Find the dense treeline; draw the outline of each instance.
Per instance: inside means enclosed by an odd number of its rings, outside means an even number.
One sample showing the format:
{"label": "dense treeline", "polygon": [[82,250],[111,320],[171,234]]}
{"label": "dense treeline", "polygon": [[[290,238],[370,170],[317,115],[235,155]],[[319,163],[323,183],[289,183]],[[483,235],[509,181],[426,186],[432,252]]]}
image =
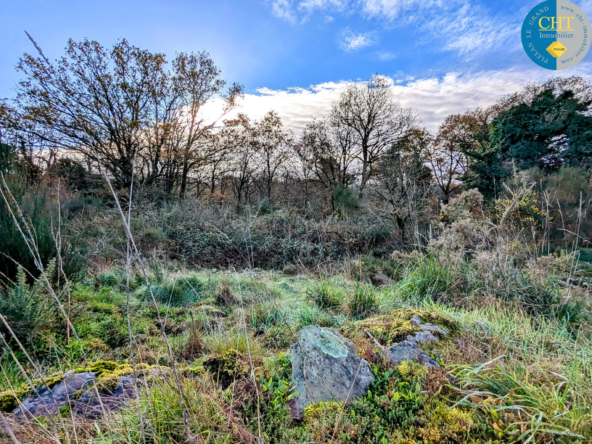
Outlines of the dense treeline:
{"label": "dense treeline", "polygon": [[[2,170],[20,202],[35,196],[45,203],[30,204],[30,214],[48,247],[55,241],[58,193],[66,190],[60,201],[64,219],[82,208],[112,201],[105,179],[124,197],[133,186],[137,197],[161,203],[183,198],[220,209],[229,208],[238,216],[284,211],[317,221],[330,216],[333,220],[356,219],[371,226],[382,225],[390,233],[387,250],[394,245],[425,246],[442,206],[463,189],[477,188],[485,197],[494,220],[501,203],[511,195],[511,183],[520,183],[532,193],[532,206],[510,211],[517,219],[531,221],[535,230],[558,246],[575,236],[588,243],[585,213],[591,195],[589,165],[592,158],[592,86],[577,77],[553,79],[540,84],[533,84],[490,107],[447,117],[435,135],[422,127],[418,114],[399,105],[388,78],[376,75],[365,81],[353,82],[343,89],[325,117],[312,122],[297,136],[284,128],[280,117],[273,110],[258,121],[240,113],[233,120],[226,117],[240,102],[243,87],[235,83],[229,86],[207,52],[177,54],[170,64],[164,55],[142,50],[123,40],[108,50],[95,41],[69,42],[64,58],[52,63],[43,57],[23,56],[18,67],[23,75],[16,100],[1,103]],[[3,245],[3,253],[26,262],[27,251],[15,240],[14,246]],[[4,227],[10,226],[7,207],[3,206]],[[535,217],[544,209],[551,216],[542,221]],[[373,244],[366,249],[365,254],[380,246]],[[49,207],[43,215],[38,214],[44,205]]]}

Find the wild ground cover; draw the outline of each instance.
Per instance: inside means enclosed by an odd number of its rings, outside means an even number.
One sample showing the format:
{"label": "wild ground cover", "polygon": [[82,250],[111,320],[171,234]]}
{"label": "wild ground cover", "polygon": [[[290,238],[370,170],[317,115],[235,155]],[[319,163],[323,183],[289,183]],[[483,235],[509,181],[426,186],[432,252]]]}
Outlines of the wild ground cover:
{"label": "wild ground cover", "polygon": [[[591,438],[592,344],[587,334],[568,315],[529,313],[528,288],[540,279],[541,270],[526,271],[514,284],[512,298],[495,297],[480,291],[485,284],[474,263],[466,262],[459,268],[445,268],[431,255],[417,255],[393,260],[358,260],[354,265],[361,275],[396,269],[391,281],[378,287],[340,272],[333,275],[288,275],[276,272],[151,269],[148,278],[160,312],[155,311],[145,279],[137,269],[128,278],[125,269],[114,266],[69,286],[71,323],[79,338],[57,334],[64,326],[57,316],[49,316],[38,325],[36,337],[22,336],[36,345],[33,360],[42,364],[41,374],[58,379],[65,372],[88,366],[106,366],[105,375],[138,365],[176,368],[177,377],[170,371],[163,377],[147,378],[137,400],[97,421],[80,418],[65,409],[54,427],[46,418],[24,424],[7,417],[22,442],[51,442],[57,437],[63,442],[243,442],[404,442],[582,442]],[[376,379],[366,396],[346,406],[333,401],[309,406],[302,421],[291,419],[288,403],[293,396],[289,345],[295,342],[299,329],[309,324],[338,328],[358,346],[358,352],[370,362]],[[405,335],[413,314],[425,316],[454,330],[454,334],[427,351],[452,377],[454,382],[410,361],[391,369],[378,355],[379,347]],[[2,408],[9,411],[28,384],[14,360],[6,352],[2,359]],[[543,276],[551,297],[561,298],[567,291],[556,284],[566,278],[560,273],[562,257]],[[42,300],[46,295],[42,286],[30,285],[23,278],[12,291],[13,298]],[[33,368],[20,350],[13,351],[27,369]],[[390,328],[384,331],[383,320],[388,319]],[[363,333],[367,327],[376,341]],[[119,362],[117,368],[101,361]],[[526,286],[520,279],[532,280]],[[562,300],[551,300],[550,307]]]}

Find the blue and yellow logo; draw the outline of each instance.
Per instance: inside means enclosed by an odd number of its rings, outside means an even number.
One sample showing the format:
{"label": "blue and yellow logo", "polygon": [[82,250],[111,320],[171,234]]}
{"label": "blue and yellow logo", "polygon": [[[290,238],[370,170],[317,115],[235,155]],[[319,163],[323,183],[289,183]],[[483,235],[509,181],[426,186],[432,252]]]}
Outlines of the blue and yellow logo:
{"label": "blue and yellow logo", "polygon": [[557,70],[567,69],[579,63],[587,53],[590,45],[590,23],[585,13],[577,6],[567,0],[550,0],[541,3],[531,10],[524,21],[522,28],[522,42],[527,55],[538,65],[546,69]]}

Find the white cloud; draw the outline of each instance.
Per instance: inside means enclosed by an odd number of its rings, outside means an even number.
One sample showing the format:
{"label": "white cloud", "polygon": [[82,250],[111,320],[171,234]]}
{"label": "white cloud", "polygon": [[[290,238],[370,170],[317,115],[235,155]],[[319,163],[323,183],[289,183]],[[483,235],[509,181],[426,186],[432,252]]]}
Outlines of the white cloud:
{"label": "white cloud", "polygon": [[272,14],[277,17],[288,21],[293,23],[296,21],[296,17],[295,13],[292,8],[292,2],[289,0],[272,0]]}
{"label": "white cloud", "polygon": [[346,28],[342,34],[342,40],[340,46],[343,50],[348,51],[357,50],[361,48],[370,46],[376,43],[376,41],[372,33],[356,33]]}
{"label": "white cloud", "polygon": [[[453,51],[465,56],[470,56],[492,48],[497,45],[506,45],[506,50],[510,49],[514,50],[520,48],[518,36],[521,23],[529,8],[526,4],[516,8],[512,8],[511,12],[492,15],[490,11],[476,2],[468,2],[464,0],[273,0],[273,14],[294,23],[297,11],[304,13],[305,17],[300,23],[306,22],[308,17],[315,11],[331,11],[344,14],[357,14],[371,21],[378,21],[378,28],[391,28],[404,25],[415,26],[426,33],[425,41],[431,43],[437,39],[442,50]],[[344,45],[350,49],[368,45],[368,35],[350,35],[354,46]],[[292,1],[296,3],[292,9]],[[513,37],[516,41],[511,43]]]}
{"label": "white cloud", "polygon": [[[452,72],[442,77],[432,77],[420,79],[399,79],[394,81],[392,88],[401,105],[417,111],[424,125],[431,131],[436,131],[438,127],[449,114],[462,113],[468,110],[493,105],[499,98],[522,89],[528,82],[545,80],[562,73],[548,73],[533,65],[531,69],[516,69],[501,71],[485,71],[467,74]],[[251,94],[246,94],[239,109],[235,110],[229,117],[234,117],[238,112],[242,112],[255,119],[262,118],[269,110],[275,110],[281,116],[285,126],[298,134],[310,122],[315,118],[321,118],[329,112],[332,103],[347,84],[346,82],[328,82],[305,88],[290,88],[286,90],[272,90],[264,87]],[[592,62],[580,64],[565,75],[580,75],[592,82]],[[221,104],[216,103],[209,105],[205,113],[215,115]]]}
{"label": "white cloud", "polygon": [[386,51],[382,51],[384,52],[379,52],[378,55],[379,60],[384,61],[388,61],[392,60],[397,57],[396,56],[394,53]]}
{"label": "white cloud", "polygon": [[436,18],[425,23],[424,28],[440,38],[444,42],[443,49],[458,52],[463,55],[469,55],[491,49],[498,45],[503,45],[506,51],[520,48],[520,40],[516,37],[520,35],[521,18],[527,14],[527,7],[522,14],[519,9],[509,16],[491,16],[482,7],[465,4],[459,7],[447,12],[445,20],[446,26],[442,28],[442,23]]}
{"label": "white cloud", "polygon": [[369,18],[374,18],[391,21],[398,18],[402,13],[406,13],[405,21],[409,21],[414,12],[424,11],[428,11],[436,9],[441,9],[443,6],[443,2],[431,0],[359,0],[362,13]]}
{"label": "white cloud", "polygon": [[334,9],[340,11],[344,10],[348,3],[348,0],[301,0],[297,8],[304,11],[311,12],[316,9],[320,10],[329,9],[329,10]]}

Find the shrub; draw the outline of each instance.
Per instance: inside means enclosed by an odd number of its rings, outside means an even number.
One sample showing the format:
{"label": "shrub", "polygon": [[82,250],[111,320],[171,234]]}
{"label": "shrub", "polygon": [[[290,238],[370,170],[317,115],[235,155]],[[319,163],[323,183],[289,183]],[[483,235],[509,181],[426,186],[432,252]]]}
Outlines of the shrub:
{"label": "shrub", "polygon": [[358,283],[356,286],[353,296],[348,304],[351,315],[355,318],[362,318],[368,316],[376,311],[378,305],[376,292],[373,286],[368,284]]}
{"label": "shrub", "polygon": [[[7,196],[9,203],[0,197],[0,268],[0,276],[15,279],[19,265],[34,274],[39,273],[27,244],[15,223],[10,208],[16,216],[20,213],[23,217],[17,216],[21,225],[25,220],[34,237],[35,245],[42,263],[46,264],[57,257],[56,241],[54,237],[59,229],[62,237],[61,255],[65,273],[71,278],[77,278],[85,266],[82,244],[72,237],[67,222],[70,213],[59,207],[57,199],[51,195],[51,185],[33,182],[30,172],[16,157],[16,153],[7,153],[13,148],[4,144],[0,144],[0,158],[4,166],[0,166],[9,190],[15,200],[16,204]],[[62,223],[61,227],[57,224],[60,219]],[[5,189],[3,194],[8,195]]]}
{"label": "shrub", "polygon": [[377,285],[385,284],[396,276],[398,269],[398,264],[393,260],[380,258],[370,255],[363,255],[358,260],[350,262],[352,277],[357,280],[364,281]]}
{"label": "shrub", "polygon": [[[35,351],[43,352],[48,345],[44,338],[56,325],[58,315],[52,295],[48,294],[45,281],[41,278],[37,279],[31,285],[27,281],[27,276],[23,268],[19,266],[16,284],[7,290],[5,294],[0,296],[0,312],[6,319],[12,331],[18,340]],[[4,324],[0,324],[0,332],[8,338],[12,336],[7,330]],[[52,275],[55,268],[55,261],[47,267],[47,274]]]}
{"label": "shrub", "polygon": [[307,295],[320,309],[334,309],[340,306],[343,302],[345,298],[344,292],[334,287],[329,281],[322,280],[307,290]]}

